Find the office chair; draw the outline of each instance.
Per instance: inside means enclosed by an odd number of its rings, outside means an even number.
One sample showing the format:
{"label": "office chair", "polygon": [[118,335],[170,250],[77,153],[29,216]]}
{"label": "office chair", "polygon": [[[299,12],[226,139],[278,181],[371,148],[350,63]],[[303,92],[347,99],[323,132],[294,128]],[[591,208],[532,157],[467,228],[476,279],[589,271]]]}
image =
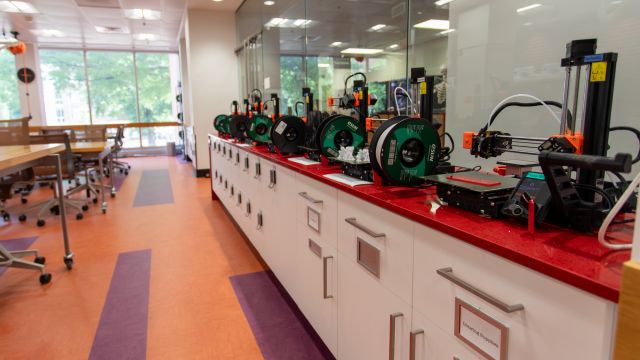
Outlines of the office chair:
{"label": "office chair", "polygon": [[[0,178],[0,214],[4,221],[10,221],[10,215],[6,203],[15,193],[21,193],[22,202],[26,203],[26,198],[32,187],[33,172],[29,169]],[[24,118],[11,120],[0,120],[0,144],[5,145],[29,145],[29,116]]]}
{"label": "office chair", "polygon": [[123,147],[124,131],[125,130],[124,126],[119,126],[114,137],[113,136],[114,143],[113,154],[114,158],[112,162],[114,169],[118,169],[122,173],[128,176],[131,165],[125,162],[118,160],[118,154],[122,151]]}
{"label": "office chair", "polygon": [[[37,220],[37,226],[45,226],[44,215],[49,211],[57,215],[59,214],[58,197],[62,195],[58,193],[54,185],[57,180],[57,174],[56,167],[51,165],[34,167],[33,170],[37,182],[48,186],[53,189],[54,193],[53,197],[48,200],[33,205],[24,210],[19,217],[20,222],[24,222],[27,218],[26,213],[38,207]],[[62,171],[63,179],[71,182],[76,180],[76,163],[71,148],[69,135],[65,133],[53,135],[36,135],[30,136],[30,140],[31,144],[54,144],[59,143],[65,145],[65,149],[61,156]],[[87,200],[73,199],[68,196],[70,195],[65,195],[65,206],[76,209],[76,219],[80,221],[83,217],[83,211],[88,210]]]}

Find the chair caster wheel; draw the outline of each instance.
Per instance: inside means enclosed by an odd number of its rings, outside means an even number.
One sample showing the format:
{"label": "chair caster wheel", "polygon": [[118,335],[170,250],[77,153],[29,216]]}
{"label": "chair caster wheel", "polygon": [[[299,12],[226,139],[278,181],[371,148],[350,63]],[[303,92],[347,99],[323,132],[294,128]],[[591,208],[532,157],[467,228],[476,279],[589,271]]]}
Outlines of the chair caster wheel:
{"label": "chair caster wheel", "polygon": [[121,169],[119,170],[120,174],[123,174],[124,172],[125,171]]}
{"label": "chair caster wheel", "polygon": [[39,264],[44,265],[46,262],[46,258],[42,256],[37,256],[34,260],[34,262]]}
{"label": "chair caster wheel", "polygon": [[81,209],[84,211],[87,211],[89,209],[88,205],[83,205]]}
{"label": "chair caster wheel", "polygon": [[92,203],[97,204],[98,203],[98,199],[96,198],[95,198],[91,200],[94,202]]}
{"label": "chair caster wheel", "polygon": [[20,215],[18,219],[19,219],[20,222],[25,222],[27,220],[27,216],[23,214],[21,215]]}
{"label": "chair caster wheel", "polygon": [[10,222],[10,214],[6,213],[2,215],[3,220],[8,222],[9,220]]}
{"label": "chair caster wheel", "polygon": [[50,273],[46,273],[41,275],[40,275],[39,279],[40,283],[44,285],[44,284],[48,284],[51,280],[52,279],[52,275]]}
{"label": "chair caster wheel", "polygon": [[129,175],[129,171],[125,171],[125,176],[128,175]]}
{"label": "chair caster wheel", "polygon": [[45,220],[41,219],[37,220],[37,226],[39,227],[43,227],[45,224]]}
{"label": "chair caster wheel", "polygon": [[76,216],[76,220],[82,220],[83,218],[83,214],[81,213],[77,213]]}
{"label": "chair caster wheel", "polygon": [[105,214],[107,213],[107,210],[106,209],[102,209],[102,213]]}
{"label": "chair caster wheel", "polygon": [[65,258],[64,261],[65,264],[67,269],[70,270],[73,268],[74,260],[71,258]]}
{"label": "chair caster wheel", "polygon": [[28,201],[28,199],[26,198],[21,198],[21,202],[22,204],[26,204]]}
{"label": "chair caster wheel", "polygon": [[116,197],[116,193],[115,192],[111,192],[110,196],[112,197],[110,198],[115,198]]}

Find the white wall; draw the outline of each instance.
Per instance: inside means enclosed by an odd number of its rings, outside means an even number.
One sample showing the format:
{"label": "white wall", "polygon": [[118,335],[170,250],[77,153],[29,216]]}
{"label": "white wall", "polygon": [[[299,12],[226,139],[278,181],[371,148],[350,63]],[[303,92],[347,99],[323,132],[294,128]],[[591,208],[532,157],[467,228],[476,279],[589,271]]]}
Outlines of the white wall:
{"label": "white wall", "polygon": [[[575,39],[598,38],[598,52],[619,52],[611,124],[640,127],[640,107],[636,106],[640,79],[640,1],[584,0],[540,1],[544,6],[517,14],[516,9],[529,5],[532,1],[516,0],[458,0],[450,3],[450,25],[457,30],[449,35],[449,65],[447,115],[447,129],[460,144],[463,131],[476,131],[485,124],[493,107],[507,96],[518,93],[529,93],[548,100],[562,101],[564,72],[559,61],[565,54],[565,44]],[[516,109],[503,111],[493,127],[519,135],[546,137],[559,132],[559,124],[541,109]],[[629,134],[611,133],[609,156],[619,152],[637,152],[638,142]],[[476,159],[458,147],[452,158],[454,163],[464,165],[482,165],[489,169],[496,161]],[[525,156],[505,155],[500,159],[515,158],[533,159]],[[640,169],[636,164],[635,173]]]}
{"label": "white wall", "polygon": [[24,117],[31,114],[33,118],[29,123],[31,125],[45,125],[44,101],[43,96],[41,75],[39,63],[40,64],[37,46],[34,44],[26,44],[26,52],[15,57],[16,71],[24,67],[30,68],[36,75],[35,80],[28,85],[16,79],[18,87],[21,111]]}
{"label": "white wall", "polygon": [[235,13],[231,11],[208,11],[200,10],[188,10],[185,26],[186,56],[187,54],[190,116],[196,137],[196,166],[198,170],[209,169],[207,134],[213,131],[213,120],[216,115],[229,112],[230,103],[235,99],[238,92],[237,60],[234,51],[236,42]]}

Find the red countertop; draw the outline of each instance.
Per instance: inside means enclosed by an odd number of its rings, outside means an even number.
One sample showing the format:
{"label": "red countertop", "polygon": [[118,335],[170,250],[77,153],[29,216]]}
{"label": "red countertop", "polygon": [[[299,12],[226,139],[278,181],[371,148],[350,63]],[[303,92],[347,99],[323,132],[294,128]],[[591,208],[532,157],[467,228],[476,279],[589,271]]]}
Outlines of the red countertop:
{"label": "red countertop", "polygon": [[[241,147],[247,151],[297,172],[424,225],[438,230],[478,247],[593,294],[614,302],[618,302],[623,262],[630,260],[630,251],[612,251],[599,244],[595,235],[580,233],[550,225],[544,225],[536,229],[535,235],[529,234],[525,224],[503,219],[490,219],[455,207],[441,206],[432,212],[431,200],[436,199],[435,188],[413,188],[389,186],[367,185],[351,187],[325,177],[322,175],[341,172],[339,166],[303,165],[289,161],[287,157],[269,152],[265,146]],[[614,225],[610,237],[625,242],[631,242],[632,234],[632,225]]]}

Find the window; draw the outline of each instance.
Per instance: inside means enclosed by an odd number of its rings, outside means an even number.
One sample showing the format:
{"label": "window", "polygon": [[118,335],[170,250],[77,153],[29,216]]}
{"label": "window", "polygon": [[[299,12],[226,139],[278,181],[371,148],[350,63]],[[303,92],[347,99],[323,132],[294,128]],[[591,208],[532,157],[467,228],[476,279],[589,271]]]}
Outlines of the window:
{"label": "window", "polygon": [[48,125],[77,124],[90,124],[89,108],[85,77],[84,56],[83,51],[40,50],[40,63],[42,78],[45,112]]}
{"label": "window", "polygon": [[21,118],[21,113],[17,80],[17,72],[15,64],[15,56],[8,51],[4,50],[0,50],[0,120],[5,119]]}
{"label": "window", "polygon": [[[139,107],[139,116],[140,122],[159,122],[174,121],[177,116],[177,105],[175,101],[176,91],[179,75],[179,60],[175,54],[157,53],[135,53],[135,60],[137,72]],[[176,129],[172,127],[157,127],[155,128],[143,128],[141,132],[143,146],[164,146],[168,142],[176,142]]]}
{"label": "window", "polygon": [[92,124],[123,122],[137,122],[136,86],[133,53],[129,52],[105,51],[87,51],[87,69],[89,80],[89,87],[92,117]]}
{"label": "window", "polygon": [[[97,124],[131,122],[164,122],[175,121],[177,117],[176,91],[180,76],[178,54],[122,51],[94,51],[41,49],[40,54],[41,68],[44,90],[46,121],[49,125],[70,124]],[[127,128],[125,134],[124,147],[164,146],[169,141],[176,142],[178,130],[174,127],[157,127],[155,128]]]}

